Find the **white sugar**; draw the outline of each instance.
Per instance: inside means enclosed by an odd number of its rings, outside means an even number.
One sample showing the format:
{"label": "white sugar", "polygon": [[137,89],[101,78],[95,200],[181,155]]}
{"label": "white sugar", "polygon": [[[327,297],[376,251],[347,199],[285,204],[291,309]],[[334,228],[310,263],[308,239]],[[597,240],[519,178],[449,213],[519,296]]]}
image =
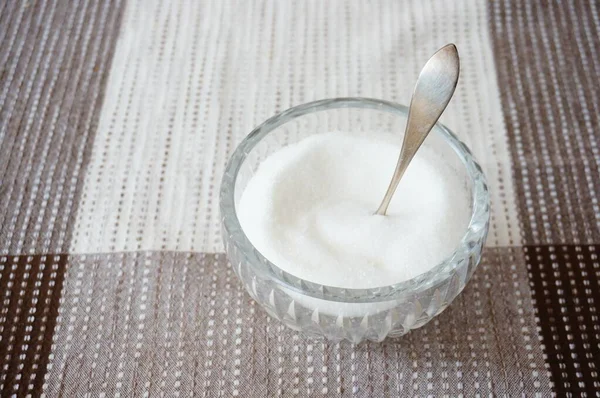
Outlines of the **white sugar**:
{"label": "white sugar", "polygon": [[284,270],[303,279],[326,285],[351,288],[362,288],[384,286],[412,278],[434,267],[453,252],[466,230],[470,214],[470,202],[462,180],[428,148],[422,148],[409,167],[399,186],[386,216],[374,215],[390,180],[399,154],[399,146],[384,139],[335,132],[315,135],[277,151],[265,160],[247,185],[237,209],[241,225],[252,244],[269,260]]}

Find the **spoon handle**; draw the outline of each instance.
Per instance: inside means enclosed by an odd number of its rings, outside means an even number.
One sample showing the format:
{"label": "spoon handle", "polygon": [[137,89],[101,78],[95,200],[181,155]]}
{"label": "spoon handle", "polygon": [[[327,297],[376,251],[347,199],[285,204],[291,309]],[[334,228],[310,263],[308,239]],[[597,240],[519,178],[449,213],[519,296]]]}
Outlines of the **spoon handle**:
{"label": "spoon handle", "polygon": [[423,142],[447,106],[455,90],[458,81],[459,71],[459,58],[457,50],[454,44],[448,44],[437,51],[427,62],[421,71],[415,86],[411,101],[405,133],[397,165],[391,181],[383,200],[376,212],[379,215],[385,215],[398,185],[406,169]]}

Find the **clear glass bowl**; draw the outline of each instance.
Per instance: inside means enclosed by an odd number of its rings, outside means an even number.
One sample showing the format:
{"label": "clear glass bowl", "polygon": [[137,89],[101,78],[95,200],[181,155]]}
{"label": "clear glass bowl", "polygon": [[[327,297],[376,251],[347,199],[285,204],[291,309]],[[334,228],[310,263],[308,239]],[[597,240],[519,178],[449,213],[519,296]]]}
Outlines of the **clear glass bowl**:
{"label": "clear glass bowl", "polygon": [[241,227],[236,212],[236,207],[247,184],[262,161],[268,156],[282,147],[298,141],[310,135],[334,131],[362,134],[392,133],[397,135],[400,144],[409,110],[404,106],[385,101],[365,98],[337,98],[308,103],[287,110],[269,119],[252,131],[235,150],[225,170],[220,191],[220,207],[222,218],[222,231],[226,252],[233,268],[248,292],[271,316],[278,319],[291,328],[312,336],[324,337],[332,341],[347,340],[357,343],[363,340],[380,341],[387,337],[397,337],[423,325],[445,309],[466,285],[479,262],[489,226],[490,208],[489,194],[484,174],[467,147],[447,128],[438,123],[423,144],[434,149],[448,166],[455,170],[471,198],[471,219],[463,237],[453,254],[429,271],[409,280],[392,285],[365,289],[347,289],[322,285],[299,278],[284,271],[264,257],[249,241]]}

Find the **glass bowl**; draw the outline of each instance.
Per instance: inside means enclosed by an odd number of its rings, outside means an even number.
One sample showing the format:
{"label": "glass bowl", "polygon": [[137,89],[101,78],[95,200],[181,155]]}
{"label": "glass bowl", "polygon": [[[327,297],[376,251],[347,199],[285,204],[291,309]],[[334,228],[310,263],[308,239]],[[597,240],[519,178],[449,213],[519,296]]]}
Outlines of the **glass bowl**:
{"label": "glass bowl", "polygon": [[364,289],[348,289],[323,285],[302,279],[284,271],[264,257],[250,242],[240,225],[236,212],[236,207],[247,184],[262,161],[271,154],[284,146],[297,142],[311,135],[334,131],[362,134],[395,134],[400,145],[408,113],[408,107],[385,101],[365,98],[336,98],[312,102],[291,108],[269,119],[252,131],[235,150],[225,170],[220,191],[220,208],[222,219],[222,232],[226,253],[234,270],[249,293],[269,314],[291,328],[316,337],[324,337],[332,341],[348,340],[355,343],[365,340],[381,341],[387,337],[397,337],[423,325],[445,309],[464,288],[479,262],[489,226],[490,202],[485,176],[469,150],[450,130],[438,122],[423,145],[435,150],[447,165],[454,169],[470,195],[471,218],[464,235],[452,255],[426,272],[412,279],[391,285]]}

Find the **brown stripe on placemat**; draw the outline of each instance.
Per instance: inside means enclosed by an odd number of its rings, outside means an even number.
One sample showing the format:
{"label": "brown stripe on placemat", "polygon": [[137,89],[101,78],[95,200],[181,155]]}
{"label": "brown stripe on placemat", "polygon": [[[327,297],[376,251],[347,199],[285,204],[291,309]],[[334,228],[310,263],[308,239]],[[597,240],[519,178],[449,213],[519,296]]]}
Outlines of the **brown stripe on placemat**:
{"label": "brown stripe on placemat", "polygon": [[123,2],[119,0],[110,2],[97,0],[92,2],[47,1],[7,2],[2,11],[0,30],[0,121],[0,254],[34,254],[63,252],[67,250],[84,175],[103,97],[103,89],[116,39]]}
{"label": "brown stripe on placemat", "polygon": [[554,380],[555,389],[559,396],[569,393],[579,396],[597,396],[600,391],[600,247],[592,245],[558,245],[556,246],[526,246],[525,251],[529,273],[532,283],[543,341]]}
{"label": "brown stripe on placemat", "polygon": [[583,244],[600,243],[600,137],[597,132],[600,124],[600,106],[598,94],[600,90],[600,6],[594,1],[539,2],[506,0],[491,3],[490,7],[493,38],[503,104],[513,162],[517,200],[519,206],[525,247],[537,318],[556,390],[560,394],[600,394],[600,388],[597,365],[600,361],[598,312],[600,271],[596,246]]}
{"label": "brown stripe on placemat", "polygon": [[535,324],[523,253],[520,248],[498,248],[486,250],[482,263],[463,292],[447,310],[424,327],[398,339],[387,339],[383,343],[335,344],[306,338],[269,318],[244,290],[223,254],[201,254],[166,252],[149,252],[71,255],[55,339],[55,346],[46,378],[45,392],[50,396],[118,396],[219,396],[266,397],[297,394],[301,396],[478,396],[550,396],[550,384]]}
{"label": "brown stripe on placemat", "polygon": [[31,394],[39,395],[42,389],[43,379],[52,345],[52,337],[58,313],[59,301],[65,272],[67,255],[36,255],[34,256],[0,256],[0,350],[0,396],[24,396]]}
{"label": "brown stripe on placemat", "polygon": [[40,394],[50,352],[66,265],[66,255],[58,254],[67,250],[84,175],[103,97],[103,89],[116,40],[123,1],[106,2],[99,0],[94,2],[42,1],[8,1],[0,3],[0,396]]}
{"label": "brown stripe on placemat", "polygon": [[600,121],[600,105],[598,94],[600,90],[600,6],[597,2],[582,0],[558,2],[516,1],[494,1],[490,5],[493,40],[505,117],[513,159],[518,203],[521,211],[524,244],[568,244],[600,242],[600,137],[597,132]]}

